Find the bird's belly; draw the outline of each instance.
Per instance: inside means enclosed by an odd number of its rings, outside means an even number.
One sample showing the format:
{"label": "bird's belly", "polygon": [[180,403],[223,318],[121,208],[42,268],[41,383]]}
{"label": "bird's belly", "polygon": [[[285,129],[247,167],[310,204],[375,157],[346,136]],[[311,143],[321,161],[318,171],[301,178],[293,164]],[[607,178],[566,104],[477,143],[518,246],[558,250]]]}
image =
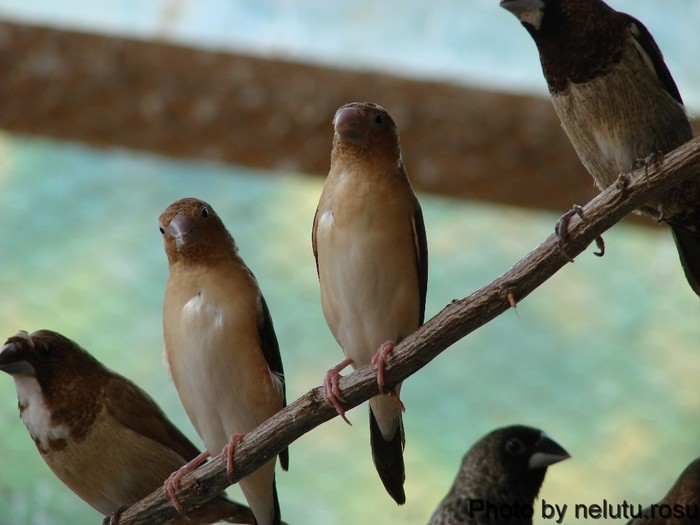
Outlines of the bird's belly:
{"label": "bird's belly", "polygon": [[416,263],[414,259],[408,260],[392,256],[391,247],[396,243],[395,239],[377,237],[370,234],[347,239],[342,232],[334,232],[319,254],[319,278],[321,282],[321,301],[325,317],[333,334],[347,356],[353,359],[357,367],[368,364],[380,345],[387,340],[397,341],[409,335],[419,327],[419,295]]}
{"label": "bird's belly", "polygon": [[103,514],[108,515],[116,511],[118,507],[138,501],[159,487],[171,473],[184,464],[185,460],[171,449],[162,445],[131,430],[103,411],[85,436],[77,440],[68,440],[65,447],[42,455],[48,465],[56,475],[61,480],[82,499]]}
{"label": "bird's belly", "polygon": [[633,131],[625,129],[620,120],[609,122],[607,118],[598,118],[603,113],[607,112],[609,108],[601,107],[602,101],[592,94],[590,86],[572,86],[566,95],[554,95],[552,98],[554,106],[561,120],[562,125],[583,165],[593,177],[598,187],[604,189],[614,182],[619,174],[630,170],[638,158]]}
{"label": "bird's belly", "polygon": [[571,83],[566,91],[552,95],[553,105],[580,159],[600,188],[605,188],[614,182],[619,174],[633,169],[636,163],[659,151],[665,153],[687,141],[691,136],[690,128],[683,107],[661,88],[660,84],[644,71],[636,71],[635,67],[647,67],[642,64],[636,66],[623,67],[619,66],[606,75],[580,84]]}
{"label": "bird's belly", "polygon": [[218,454],[232,434],[248,432],[282,407],[274,388],[269,370],[260,350],[257,338],[257,328],[248,326],[251,321],[247,315],[239,315],[235,310],[246,305],[229,305],[225,308],[207,301],[200,295],[189,300],[182,309],[181,322],[177,329],[179,341],[167,353],[173,379],[188,416],[211,454]]}

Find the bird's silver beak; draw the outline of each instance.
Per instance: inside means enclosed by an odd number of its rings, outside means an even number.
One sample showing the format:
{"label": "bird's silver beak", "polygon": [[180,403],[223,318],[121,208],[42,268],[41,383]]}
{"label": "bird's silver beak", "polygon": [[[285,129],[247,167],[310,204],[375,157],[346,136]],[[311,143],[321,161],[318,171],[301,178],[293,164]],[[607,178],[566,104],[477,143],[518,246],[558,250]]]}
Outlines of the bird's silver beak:
{"label": "bird's silver beak", "polygon": [[499,5],[510,12],[518,18],[521,23],[529,25],[539,30],[541,26],[542,17],[544,12],[545,4],[543,0],[501,0]]}
{"label": "bird's silver beak", "polygon": [[553,464],[564,460],[570,458],[569,454],[566,450],[544,433],[542,433],[541,437],[535,445],[535,450],[529,459],[528,466],[531,469],[536,469],[545,468]]}
{"label": "bird's silver beak", "polygon": [[17,341],[8,341],[0,350],[0,370],[12,375],[26,375],[35,376],[35,371],[33,366],[25,360],[25,350]]}

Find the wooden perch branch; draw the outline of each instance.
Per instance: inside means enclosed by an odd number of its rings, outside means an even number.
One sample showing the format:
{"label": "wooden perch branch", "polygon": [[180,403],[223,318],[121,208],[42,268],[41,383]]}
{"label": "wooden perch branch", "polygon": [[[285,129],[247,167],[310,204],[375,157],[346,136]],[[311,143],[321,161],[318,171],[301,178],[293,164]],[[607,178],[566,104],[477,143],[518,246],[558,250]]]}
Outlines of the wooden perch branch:
{"label": "wooden perch branch", "polygon": [[[392,353],[385,375],[386,387],[391,387],[415,373],[451,345],[510,308],[514,301],[521,301],[576,256],[605,231],[629,213],[665,190],[700,172],[700,136],[665,156],[657,163],[620,176],[616,182],[583,207],[583,218],[575,216],[569,221],[567,241],[560,247],[558,237],[553,234],[501,276],[465,298],[453,301],[412,335],[401,342]],[[325,403],[321,387],[316,387],[248,434],[235,450],[234,482],[257,469],[302,435],[336,416],[335,410]],[[225,463],[215,459],[181,480],[180,500],[186,510],[213,497],[228,486]],[[125,511],[119,521],[123,525],[160,523],[175,518],[177,513],[162,491],[158,490]],[[369,367],[364,367],[342,378],[339,384],[348,408],[355,407],[377,394],[376,372]]]}

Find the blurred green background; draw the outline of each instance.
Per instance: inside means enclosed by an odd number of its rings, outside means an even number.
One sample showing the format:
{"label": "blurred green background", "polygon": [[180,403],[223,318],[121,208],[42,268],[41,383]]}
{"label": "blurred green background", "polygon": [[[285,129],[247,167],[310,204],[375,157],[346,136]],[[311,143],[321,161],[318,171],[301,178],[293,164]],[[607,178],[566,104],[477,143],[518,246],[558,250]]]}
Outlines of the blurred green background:
{"label": "blurred green background", "polygon": [[[623,221],[604,235],[608,253],[601,259],[586,251],[519,305],[452,347],[404,384],[408,504],[398,508],[382,488],[370,458],[366,405],[349,412],[352,428],[336,418],[292,443],[290,472],[277,475],[283,518],[292,525],[423,524],[450,487],[464,452],[479,438],[499,426],[521,423],[542,428],[569,451],[573,458],[549,469],[540,497],[558,505],[614,503],[648,504],[660,500],[686,464],[700,455],[700,355],[700,302],[685,282],[668,229],[643,227]],[[311,222],[324,179],[297,173],[257,171],[202,162],[176,160],[122,149],[103,149],[0,132],[0,338],[8,337],[20,330],[54,329],[75,340],[111,368],[143,386],[196,444],[200,445],[162,363],[161,305],[168,270],[156,219],[169,202],[188,195],[208,200],[225,222],[260,283],[272,313],[285,366],[289,401],[321,383],[326,370],[342,356],[323,319],[310,240]],[[0,0],[0,18],[233,51],[547,95],[536,52],[529,36],[495,0],[423,0],[336,2],[321,0],[170,0],[99,2],[80,0],[69,2]],[[427,318],[503,273],[553,231],[556,215],[421,194],[430,254]],[[58,481],[43,462],[18,416],[12,378],[0,373],[0,525],[50,525],[100,523],[102,518]],[[698,67],[700,3],[695,0],[656,1],[612,0],[608,3],[641,19],[655,35],[689,108],[700,108]],[[29,64],[47,75],[46,97],[50,97],[52,61]],[[404,152],[408,170],[422,160]],[[570,509],[564,524],[591,522],[574,519]],[[12,113],[12,100],[3,100],[2,108]],[[553,523],[536,516],[535,524]]]}
{"label": "blurred green background", "polygon": [[[408,503],[397,508],[382,488],[370,460],[366,405],[349,412],[352,428],[336,418],[291,445],[291,471],[277,475],[284,520],[294,524],[424,524],[450,486],[464,452],[477,439],[498,426],[520,423],[541,427],[568,450],[573,458],[551,468],[540,497],[561,504],[613,502],[651,503],[661,498],[685,465],[700,454],[699,391],[700,302],[685,283],[668,230],[619,224],[605,235],[607,254],[600,260],[588,250],[518,306],[455,345],[404,384]],[[293,400],[321,382],[326,369],[342,357],[322,317],[310,240],[311,221],[324,179],[292,173],[263,173],[205,163],[180,161],[117,149],[98,150],[71,143],[0,134],[0,336],[7,337],[20,330],[53,329],[73,338],[111,368],[143,386],[196,444],[202,444],[188,421],[162,363],[161,303],[168,270],[156,218],[170,202],[186,195],[204,198],[217,210],[240,246],[241,254],[256,275],[271,308],[287,375],[288,399]],[[427,317],[500,275],[553,231],[555,215],[421,195],[430,253]],[[0,374],[0,524],[49,524],[98,523],[101,517],[64,487],[45,466],[18,416],[12,378]]]}

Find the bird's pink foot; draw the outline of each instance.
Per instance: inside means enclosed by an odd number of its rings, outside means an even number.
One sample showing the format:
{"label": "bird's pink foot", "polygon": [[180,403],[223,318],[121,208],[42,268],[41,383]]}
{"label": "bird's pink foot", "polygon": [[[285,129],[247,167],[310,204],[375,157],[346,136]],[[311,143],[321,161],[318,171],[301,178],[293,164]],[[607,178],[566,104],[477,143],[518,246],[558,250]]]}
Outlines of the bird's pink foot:
{"label": "bird's pink foot", "polygon": [[224,447],[221,453],[222,460],[226,461],[227,467],[227,478],[231,484],[232,481],[232,476],[234,469],[234,458],[233,458],[236,446],[244,439],[244,434],[233,434],[228,443]]}
{"label": "bird's pink foot", "polygon": [[377,368],[377,381],[380,393],[384,394],[384,370],[389,355],[397,344],[393,341],[389,340],[382,344],[376,354],[372,358],[371,362],[372,366]]}
{"label": "bird's pink foot", "polygon": [[340,377],[340,371],[353,363],[352,358],[347,358],[342,361],[327,371],[324,381],[324,398],[328,404],[334,407],[339,415],[347,424],[351,425],[351,424],[345,415],[345,409],[343,408],[341,403],[345,401],[342,396],[338,384]]}
{"label": "bird's pink foot", "polygon": [[371,361],[371,365],[377,368],[377,382],[380,393],[388,395],[394,398],[398,403],[402,412],[405,411],[405,407],[401,401],[395,389],[385,392],[384,369],[388,359],[388,355],[392,352],[396,345],[394,341],[389,340],[383,343],[377,352],[373,357]]}
{"label": "bird's pink foot", "polygon": [[203,463],[209,456],[209,452],[205,450],[189,462],[173,473],[168,477],[164,483],[163,488],[164,491],[180,514],[182,514],[184,510],[177,496],[177,492],[181,478],[193,471]]}

